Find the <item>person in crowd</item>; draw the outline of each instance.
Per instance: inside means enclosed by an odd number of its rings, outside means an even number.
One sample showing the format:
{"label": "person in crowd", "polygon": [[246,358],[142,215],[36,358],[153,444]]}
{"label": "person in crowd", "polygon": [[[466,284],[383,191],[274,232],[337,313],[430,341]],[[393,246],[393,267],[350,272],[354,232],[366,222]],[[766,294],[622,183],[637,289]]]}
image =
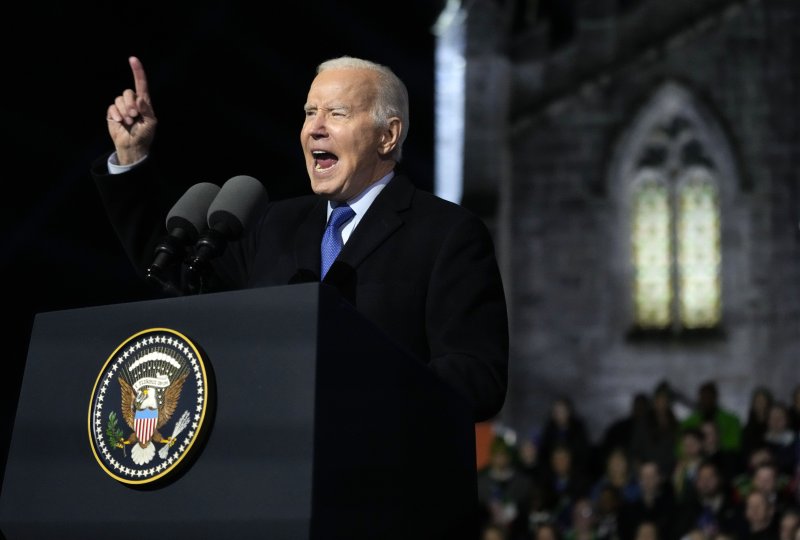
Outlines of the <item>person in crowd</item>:
{"label": "person in crowd", "polygon": [[584,419],[575,409],[572,399],[565,395],[559,395],[552,401],[547,417],[542,429],[540,451],[543,462],[550,463],[556,446],[569,446],[571,458],[571,466],[574,471],[585,477],[589,477],[594,473],[595,469],[592,453],[592,446],[587,425]]}
{"label": "person in crowd", "polygon": [[763,438],[767,428],[767,421],[769,409],[774,401],[774,396],[771,390],[765,386],[757,386],[751,392],[747,416],[742,432],[741,452],[742,456],[748,456],[756,448],[763,445]]}
{"label": "person in crowd", "polygon": [[651,521],[642,521],[637,527],[633,540],[661,540],[661,538],[657,524]]}
{"label": "person in crowd", "polygon": [[617,488],[611,485],[603,486],[594,503],[596,517],[596,535],[598,540],[619,540],[619,515],[623,502],[622,496]]}
{"label": "person in crowd", "polygon": [[481,506],[482,526],[493,525],[502,529],[509,540],[519,538],[528,531],[528,516],[530,511],[531,483],[527,476],[518,470],[513,447],[502,437],[495,437],[491,444],[489,464],[478,472],[477,479],[478,500]]}
{"label": "person in crowd", "polygon": [[739,509],[732,499],[722,479],[717,463],[711,460],[706,459],[700,465],[697,471],[694,490],[695,496],[684,500],[677,505],[672,525],[672,538],[681,538],[692,530],[700,530],[708,538],[713,538],[717,533],[736,534],[739,527]]}
{"label": "person in crowd", "polygon": [[633,450],[634,437],[638,430],[646,429],[650,420],[651,404],[649,396],[643,392],[636,392],[632,397],[629,410],[627,414],[617,419],[607,426],[603,433],[599,447],[604,462],[611,452],[618,448],[622,448],[631,458]]}
{"label": "person in crowd", "polygon": [[637,424],[634,430],[632,445],[632,457],[636,466],[645,461],[655,461],[659,465],[662,475],[667,476],[673,471],[676,461],[676,449],[678,442],[680,426],[673,408],[673,391],[670,385],[665,381],[661,381],[654,389],[647,421],[643,424]]}
{"label": "person in crowd", "polygon": [[574,501],[571,511],[571,518],[565,529],[564,536],[565,540],[597,540],[596,519],[593,502],[589,497],[583,496]]}
{"label": "person in crowd", "polygon": [[628,454],[622,447],[618,447],[611,450],[606,459],[606,463],[604,471],[600,477],[594,482],[591,492],[591,498],[596,503],[603,488],[607,486],[612,486],[619,491],[622,497],[623,501],[633,500],[639,497],[639,484],[632,466],[629,460]]}
{"label": "person in crowd", "polygon": [[540,436],[538,431],[534,431],[528,437],[524,437],[519,441],[518,448],[519,469],[528,476],[532,484],[537,485],[541,485],[542,479],[543,471],[547,464],[543,463],[540,448]]}
{"label": "person in crowd", "polygon": [[702,434],[702,453],[705,460],[715,462],[723,489],[729,490],[732,481],[735,476],[742,468],[742,460],[739,453],[721,448],[719,442],[719,435],[717,423],[706,419],[701,425],[700,430]]}
{"label": "person in crowd", "polygon": [[800,440],[796,431],[791,427],[788,406],[780,401],[776,401],[769,407],[767,428],[763,436],[764,445],[771,450],[776,465],[781,473],[790,476],[795,473],[798,463],[798,454],[800,454]]}
{"label": "person in crowd", "polygon": [[733,412],[722,407],[719,401],[719,394],[716,382],[711,379],[699,385],[697,393],[697,400],[694,411],[681,422],[682,429],[691,428],[699,428],[702,421],[707,419],[712,420],[717,424],[721,449],[738,453],[741,449],[742,423],[738,416]]}
{"label": "person in crowd", "polygon": [[634,538],[637,527],[643,522],[652,522],[657,525],[660,538],[668,538],[674,516],[675,500],[671,483],[663,477],[659,464],[654,461],[646,461],[638,465],[638,480],[640,488],[640,497],[631,501],[623,501],[619,513],[618,523],[620,540],[630,540]]}
{"label": "person in crowd", "polygon": [[769,502],[774,511],[780,514],[787,508],[793,506],[796,502],[790,489],[790,479],[786,474],[782,473],[777,465],[773,462],[768,462],[759,465],[754,471],[752,476],[752,480],[749,492],[755,491],[759,491],[763,493]]}
{"label": "person in crowd", "polygon": [[685,500],[690,500],[694,495],[694,489],[696,473],[700,465],[704,458],[703,451],[703,437],[702,433],[698,427],[684,428],[680,440],[679,457],[671,476],[673,491],[677,501],[681,502]]}
{"label": "person in crowd", "polygon": [[755,490],[745,498],[744,522],[738,537],[743,540],[777,540],[779,533],[774,506],[763,492]]}
{"label": "person in crowd", "polygon": [[792,505],[784,509],[779,520],[779,536],[778,540],[794,540],[797,532],[800,530],[800,506],[796,505]]}
{"label": "person in crowd", "polygon": [[583,473],[583,469],[575,467],[572,448],[567,443],[559,443],[552,449],[549,465],[544,476],[543,489],[543,509],[552,516],[553,522],[564,530],[569,523],[571,518],[572,507],[577,500],[588,495],[591,486],[589,477]]}
{"label": "person in crowd", "polygon": [[532,483],[531,488],[530,506],[528,517],[528,529],[532,531],[536,529],[540,524],[554,522],[553,508],[550,507],[551,502],[550,498],[552,493],[546,484],[548,478],[544,475],[536,482]]}
{"label": "person in crowd", "polygon": [[752,450],[746,461],[746,467],[735,475],[731,483],[731,490],[733,498],[737,505],[744,505],[744,500],[747,494],[752,490],[753,478],[756,471],[761,465],[769,464],[773,464],[773,457],[769,448],[762,446]]}

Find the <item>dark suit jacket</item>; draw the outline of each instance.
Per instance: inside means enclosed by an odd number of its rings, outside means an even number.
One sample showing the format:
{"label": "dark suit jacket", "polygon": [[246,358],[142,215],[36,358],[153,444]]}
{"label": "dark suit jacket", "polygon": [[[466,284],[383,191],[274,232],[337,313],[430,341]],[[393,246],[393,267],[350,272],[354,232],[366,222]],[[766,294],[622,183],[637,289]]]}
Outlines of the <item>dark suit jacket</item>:
{"label": "dark suit jacket", "polygon": [[[462,207],[415,188],[407,178],[398,174],[381,192],[354,231],[323,282],[335,286],[369,320],[464,395],[473,406],[475,421],[487,420],[499,412],[504,402],[507,387],[508,325],[505,297],[490,233],[482,221]],[[310,195],[268,203],[257,221],[240,241],[232,242],[213,264],[220,289],[259,287],[320,280],[320,244],[326,220],[326,200]],[[92,174],[113,225],[131,259],[142,272],[153,261],[155,244],[166,232],[163,224],[173,197],[165,200],[150,159],[126,174],[109,175],[105,164],[107,154],[93,164]]]}

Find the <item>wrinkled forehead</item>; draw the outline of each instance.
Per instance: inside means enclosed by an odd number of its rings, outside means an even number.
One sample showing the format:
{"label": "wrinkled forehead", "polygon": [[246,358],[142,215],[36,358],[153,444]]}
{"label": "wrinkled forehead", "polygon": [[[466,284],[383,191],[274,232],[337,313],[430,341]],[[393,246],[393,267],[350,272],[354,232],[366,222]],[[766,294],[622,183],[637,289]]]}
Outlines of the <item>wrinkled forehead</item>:
{"label": "wrinkled forehead", "polygon": [[375,101],[377,74],[371,70],[363,69],[348,68],[346,69],[329,69],[318,74],[313,81],[308,93],[306,106],[317,108],[335,108],[344,107],[355,110],[369,110]]}

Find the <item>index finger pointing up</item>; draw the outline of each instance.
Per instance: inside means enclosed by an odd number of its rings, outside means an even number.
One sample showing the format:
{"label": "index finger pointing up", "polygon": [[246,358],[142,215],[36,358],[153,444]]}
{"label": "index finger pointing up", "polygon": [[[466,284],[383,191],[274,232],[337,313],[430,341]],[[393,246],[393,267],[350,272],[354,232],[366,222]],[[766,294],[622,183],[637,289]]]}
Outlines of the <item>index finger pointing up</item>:
{"label": "index finger pointing up", "polygon": [[129,57],[129,62],[134,78],[135,90],[137,97],[147,99],[149,96],[147,78],[141,61],[135,56]]}

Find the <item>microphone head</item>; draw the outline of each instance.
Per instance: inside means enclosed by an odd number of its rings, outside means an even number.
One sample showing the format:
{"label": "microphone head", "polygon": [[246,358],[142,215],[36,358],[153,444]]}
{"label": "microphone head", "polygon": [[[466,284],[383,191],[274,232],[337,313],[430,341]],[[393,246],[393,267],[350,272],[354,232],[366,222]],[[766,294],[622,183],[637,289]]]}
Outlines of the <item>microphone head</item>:
{"label": "microphone head", "polygon": [[190,187],[174,205],[167,215],[166,222],[166,227],[169,232],[173,232],[177,229],[182,229],[187,235],[189,241],[194,242],[202,231],[206,228],[207,221],[206,217],[210,206],[221,189],[215,184],[208,182],[201,182]]}
{"label": "microphone head", "polygon": [[231,178],[224,184],[208,209],[207,222],[209,227],[221,233],[229,240],[237,240],[256,218],[258,214],[257,210],[268,201],[266,190],[261,182],[254,178],[246,175],[240,175]]}

